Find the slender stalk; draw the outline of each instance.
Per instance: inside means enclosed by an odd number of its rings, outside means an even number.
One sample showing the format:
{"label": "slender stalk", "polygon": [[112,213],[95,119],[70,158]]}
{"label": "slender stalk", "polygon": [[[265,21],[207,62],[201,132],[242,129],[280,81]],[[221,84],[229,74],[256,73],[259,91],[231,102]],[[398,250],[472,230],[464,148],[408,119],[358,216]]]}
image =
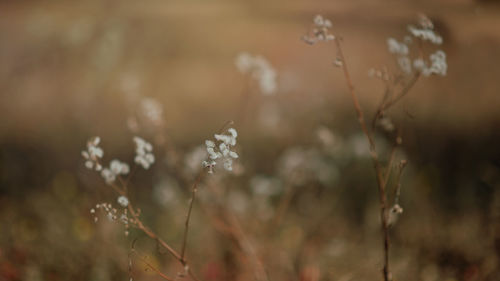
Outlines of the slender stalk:
{"label": "slender stalk", "polygon": [[132,252],[137,254],[139,260],[151,269],[158,275],[163,279],[169,281],[174,281],[174,279],[170,277],[169,277],[163,273],[158,269],[155,267],[150,263],[143,257],[138,253],[137,253],[133,250]]}
{"label": "slender stalk", "polygon": [[389,101],[383,104],[380,108],[379,112],[382,112],[388,109],[400,100],[405,96],[406,96],[416,83],[421,75],[421,73],[420,72],[416,72],[412,77],[408,83],[406,84],[398,95]]}
{"label": "slender stalk", "polygon": [[201,171],[197,177],[192,187],[192,192],[189,206],[187,216],[186,215],[185,227],[184,231],[183,240],[181,252],[181,258],[184,262],[185,258],[185,252],[187,241],[187,240],[189,225],[190,220],[193,206],[196,196],[197,190],[197,186],[200,181],[203,174],[203,170]]}
{"label": "slender stalk", "polygon": [[383,272],[384,280],[388,281],[392,280],[389,265],[389,253],[390,243],[388,222],[387,209],[387,199],[382,169],[376,150],[376,145],[372,134],[368,131],[363,112],[360,105],[348,70],[347,65],[341,46],[339,39],[338,38],[334,40],[337,48],[338,55],[342,63],[343,73],[352,98],[357,115],[359,123],[369,143],[370,149],[370,153],[375,169],[379,193],[380,213],[382,233],[383,233],[384,257],[384,263]]}
{"label": "slender stalk", "polygon": [[[156,233],[155,233],[143,224],[133,206],[131,202],[128,205],[128,209],[130,213],[134,220],[135,227],[139,229],[149,237],[154,240],[160,245],[168,251],[179,263],[186,268],[189,275],[194,281],[200,281],[189,268],[188,261],[175,250],[167,243],[165,241],[158,237]],[[120,188],[114,184],[111,184],[112,188],[119,194],[125,196],[125,191]]]}
{"label": "slender stalk", "polygon": [[396,177],[396,185],[394,191],[394,204],[399,204],[399,200],[401,187],[401,183],[400,179],[404,169],[407,164],[407,162],[405,159],[403,162],[402,160],[399,166],[399,171]]}
{"label": "slender stalk", "polygon": [[391,152],[389,158],[389,159],[384,177],[384,187],[387,187],[388,182],[392,169],[392,165],[397,147],[398,145],[396,144],[392,147]]}

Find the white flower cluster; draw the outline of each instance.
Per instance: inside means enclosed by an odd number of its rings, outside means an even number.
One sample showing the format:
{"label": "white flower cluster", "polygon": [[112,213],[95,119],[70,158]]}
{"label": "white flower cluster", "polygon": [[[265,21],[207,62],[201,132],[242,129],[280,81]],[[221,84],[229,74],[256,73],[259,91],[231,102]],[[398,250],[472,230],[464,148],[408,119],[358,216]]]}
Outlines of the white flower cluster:
{"label": "white flower cluster", "polygon": [[[408,36],[406,36],[404,42],[399,42],[393,38],[388,38],[387,41],[389,52],[397,56],[397,62],[403,73],[410,74],[414,69],[426,76],[434,74],[445,76],[447,69],[446,56],[443,51],[439,50],[430,56],[431,65],[429,67],[427,64],[422,58],[411,59],[408,44],[411,44],[413,40]],[[408,30],[413,37],[429,41],[434,44],[438,45],[443,43],[442,37],[436,34],[433,29],[434,27],[431,21],[426,16],[421,16],[418,27],[411,25],[408,26]]]}
{"label": "white flower cluster", "polygon": [[101,175],[104,179],[107,184],[111,184],[115,181],[117,176],[121,175],[125,175],[129,173],[130,169],[128,164],[115,159],[110,162],[110,166],[109,168],[105,168],[101,171]]}
{"label": "white flower cluster", "polygon": [[85,166],[89,169],[96,169],[94,170],[99,171],[102,169],[102,165],[99,163],[99,159],[103,157],[103,150],[98,146],[100,142],[100,137],[92,137],[87,143],[87,149],[86,151],[82,151],[82,155],[86,161],[85,162]]}
{"label": "white flower cluster", "polygon": [[407,45],[405,43],[401,42],[401,43],[396,40],[397,39],[392,38],[388,38],[387,41],[389,52],[400,55],[408,55],[409,51],[409,49]]}
{"label": "white flower cluster", "polygon": [[235,151],[231,151],[231,147],[233,147],[236,145],[237,131],[233,128],[228,129],[228,135],[222,134],[214,134],[215,141],[209,140],[205,141],[206,148],[210,158],[202,163],[203,167],[208,168],[208,173],[213,173],[213,169],[217,163],[216,160],[222,160],[224,168],[228,171],[232,171],[232,167],[233,159],[238,159],[238,155]]}
{"label": "white flower cluster", "polygon": [[447,72],[447,67],[446,56],[445,52],[439,50],[434,53],[430,55],[431,66],[426,65],[428,64],[422,59],[416,59],[413,64],[414,68],[418,70],[425,76],[429,76],[433,74],[445,76]]}
{"label": "white flower cluster", "polygon": [[152,153],[152,149],[153,149],[152,145],[143,139],[137,136],[133,138],[133,139],[136,144],[136,155],[134,161],[145,169],[147,169],[154,163],[155,159],[154,155]]}
{"label": "white flower cluster", "polygon": [[331,20],[325,19],[320,15],[316,15],[313,20],[314,26],[313,31],[312,29],[312,34],[303,36],[302,38],[306,43],[310,44],[314,44],[320,41],[330,41],[335,39],[334,35],[330,33],[330,29],[332,26]]}
{"label": "white flower cluster", "polygon": [[416,27],[412,25],[408,25],[408,31],[415,37],[419,38],[423,40],[429,41],[434,44],[438,45],[442,44],[443,40],[441,36],[437,35],[432,28],[434,27]]}
{"label": "white flower cluster", "polygon": [[98,222],[97,212],[100,211],[105,214],[109,221],[115,222],[120,222],[124,224],[125,228],[125,235],[128,236],[129,230],[130,225],[135,225],[136,221],[132,218],[128,218],[128,210],[124,207],[128,206],[128,199],[124,196],[120,196],[118,199],[119,204],[123,207],[121,214],[119,214],[118,209],[114,208],[111,203],[104,203],[96,204],[95,209],[93,208],[89,211],[94,217],[94,222]]}
{"label": "white flower cluster", "polygon": [[117,198],[117,202],[123,207],[124,207],[124,208],[128,206],[129,202],[128,198],[125,196],[122,195]]}
{"label": "white flower cluster", "polygon": [[258,83],[260,88],[261,92],[266,95],[270,95],[275,93],[277,88],[276,77],[276,72],[269,62],[263,57],[259,55],[252,56],[252,55],[245,52],[241,52],[236,58],[235,63],[239,71],[245,74],[249,73]]}

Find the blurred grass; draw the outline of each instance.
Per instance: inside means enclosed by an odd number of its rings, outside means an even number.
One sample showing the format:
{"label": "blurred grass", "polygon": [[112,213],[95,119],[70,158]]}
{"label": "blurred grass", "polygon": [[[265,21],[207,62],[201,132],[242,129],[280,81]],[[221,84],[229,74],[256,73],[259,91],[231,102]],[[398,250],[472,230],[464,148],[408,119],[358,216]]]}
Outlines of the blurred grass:
{"label": "blurred grass", "polygon": [[[314,133],[319,125],[326,125],[347,142],[359,131],[341,73],[331,65],[336,56],[331,46],[307,46],[299,40],[313,15],[321,13],[332,20],[336,31],[344,36],[346,55],[364,108],[373,110],[383,86],[367,78],[368,68],[386,65],[391,59],[386,50],[386,37],[401,37],[418,12],[429,14],[444,38],[449,68],[447,77],[423,79],[393,114],[403,129],[405,153],[413,167],[404,181],[404,216],[394,233],[394,273],[403,280],[498,280],[498,190],[500,183],[500,150],[498,146],[500,122],[500,87],[496,79],[500,72],[499,5],[467,1],[221,1],[40,1],[0,2],[0,280],[121,280],[126,277],[127,254],[130,244],[119,227],[109,224],[94,224],[88,211],[95,203],[114,198],[101,181],[83,168],[79,153],[89,136],[101,135],[106,154],[130,159],[133,151],[126,122],[140,96],[154,97],[163,104],[168,133],[181,155],[202,142],[228,120],[236,118],[245,81],[234,66],[234,57],[241,51],[263,54],[279,73],[279,94],[271,98],[256,97],[248,104],[252,116],[236,126],[240,133],[241,154],[246,174],[227,183],[249,200],[248,181],[254,174],[275,175],[280,156],[291,147],[315,147]],[[274,278],[312,280],[318,270],[322,280],[372,280],[379,271],[381,253],[375,189],[370,161],[356,159],[341,168],[341,180],[330,186],[315,182],[299,188],[282,225],[271,237],[265,231],[254,233],[260,251]],[[199,211],[194,215],[190,258],[207,280],[248,280],[253,278],[232,251],[231,242],[217,234]],[[161,157],[169,148],[155,148],[159,160],[155,173],[139,173],[134,183],[142,185],[134,194],[147,220],[166,240],[180,242],[186,197],[181,188],[170,206],[152,202],[153,187],[171,172]],[[264,102],[280,112],[279,129],[262,127],[256,117]],[[141,240],[140,248],[165,269],[173,273],[180,270],[167,256],[155,254],[155,244]],[[240,214],[246,227],[260,229],[264,223],[250,213]],[[270,199],[270,206],[277,206],[279,197]]]}

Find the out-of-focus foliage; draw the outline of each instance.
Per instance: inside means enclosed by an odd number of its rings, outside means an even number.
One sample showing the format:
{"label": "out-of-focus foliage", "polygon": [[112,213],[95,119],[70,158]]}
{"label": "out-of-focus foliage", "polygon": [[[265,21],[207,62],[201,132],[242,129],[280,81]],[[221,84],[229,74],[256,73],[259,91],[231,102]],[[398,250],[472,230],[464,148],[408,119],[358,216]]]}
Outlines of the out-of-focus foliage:
{"label": "out-of-focus foliage", "polygon": [[[128,280],[128,257],[132,241],[153,265],[173,274],[182,268],[135,229],[126,238],[123,226],[100,219],[96,224],[90,210],[103,201],[116,204],[117,197],[99,174],[88,170],[80,154],[91,136],[100,135],[106,164],[115,158],[133,165],[135,154],[134,135],[152,142],[155,159],[149,170],[138,169],[133,178],[129,199],[142,209],[142,218],[165,240],[180,248],[191,183],[206,156],[204,144],[228,120],[234,120],[238,134],[237,158],[232,165],[233,175],[220,168],[200,186],[199,203],[194,208],[187,254],[202,280],[254,280],[252,267],[242,248],[213,225],[219,208],[224,208],[237,216],[273,280],[378,280],[382,255],[377,194],[367,143],[360,131],[341,72],[334,66],[336,55],[332,45],[314,46],[314,50],[300,41],[312,16],[319,12],[331,19],[336,32],[342,34],[345,52],[364,109],[371,114],[383,94],[381,82],[368,76],[371,67],[398,68],[387,48],[387,37],[402,38],[418,11],[429,15],[442,38],[448,61],[447,77],[425,78],[392,113],[394,123],[401,131],[404,143],[396,156],[409,162],[402,180],[401,204],[405,210],[393,230],[392,269],[396,280],[498,280],[500,275],[500,141],[500,87],[496,78],[500,75],[499,5],[477,1],[412,1],[408,2],[338,1],[221,1],[1,1],[0,8],[0,280]],[[239,53],[261,54],[268,62],[264,87],[254,77],[240,73],[234,61]],[[136,280],[157,280],[157,276],[136,259],[132,265]],[[376,139],[381,150],[390,150],[389,136],[382,133]],[[272,88],[272,95],[261,94]]]}

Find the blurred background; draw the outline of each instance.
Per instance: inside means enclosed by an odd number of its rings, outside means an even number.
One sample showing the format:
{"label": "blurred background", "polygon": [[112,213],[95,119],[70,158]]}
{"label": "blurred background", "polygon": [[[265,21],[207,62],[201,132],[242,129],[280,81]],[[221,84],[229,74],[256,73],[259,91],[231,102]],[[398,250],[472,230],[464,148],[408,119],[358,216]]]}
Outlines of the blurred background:
{"label": "blurred background", "polygon": [[[420,12],[430,17],[445,43],[438,47],[447,53],[448,71],[446,77],[424,77],[390,113],[393,122],[401,131],[403,143],[395,158],[409,162],[402,178],[401,207],[405,210],[392,230],[391,264],[395,280],[500,280],[500,41],[500,2],[463,0],[347,1],[264,1],[195,0],[175,1],[69,1],[0,1],[0,280],[140,280],[161,279],[136,257],[129,260],[132,240],[144,259],[174,278],[183,267],[139,231],[132,230],[126,238],[123,225],[100,219],[96,224],[90,211],[97,203],[110,202],[116,205],[116,195],[97,173],[86,169],[81,154],[89,138],[100,135],[105,163],[115,158],[133,164],[135,134],[153,143],[156,162],[150,170],[140,170],[132,177],[129,199],[142,210],[143,221],[176,249],[180,249],[190,186],[205,156],[203,144],[230,119],[239,133],[236,151],[240,156],[231,175],[220,170],[200,184],[200,200],[195,204],[187,251],[191,266],[202,280],[255,280],[255,261],[240,241],[217,228],[216,222],[230,213],[239,221],[243,233],[272,280],[380,280],[383,261],[376,183],[367,144],[360,130],[341,69],[334,67],[336,52],[333,44],[307,45],[299,39],[308,31],[314,15],[320,14],[332,20],[334,33],[342,35],[345,56],[364,111],[371,118],[385,88],[379,79],[368,77],[370,68],[397,70],[386,43],[387,37],[402,39]],[[277,89],[273,95],[262,95],[252,78],[239,72],[234,61],[241,52],[264,56],[275,71]],[[387,155],[392,139],[382,132],[376,136],[381,155]]]}

